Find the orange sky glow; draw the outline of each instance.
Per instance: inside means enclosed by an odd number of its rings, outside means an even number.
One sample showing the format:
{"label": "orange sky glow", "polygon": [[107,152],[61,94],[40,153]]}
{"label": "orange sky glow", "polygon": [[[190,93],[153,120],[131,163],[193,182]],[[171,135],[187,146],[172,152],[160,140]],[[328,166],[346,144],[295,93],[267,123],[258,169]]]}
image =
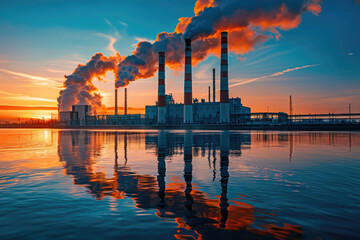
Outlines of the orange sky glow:
{"label": "orange sky glow", "polygon": [[[216,97],[219,102],[220,76],[220,31],[229,30],[229,97],[241,97],[243,105],[251,108],[252,112],[289,112],[289,96],[293,95],[293,114],[336,113],[348,113],[350,102],[353,113],[360,112],[359,61],[358,32],[354,31],[358,22],[348,20],[356,17],[360,8],[351,1],[341,4],[329,1],[325,2],[314,0],[306,6],[306,13],[294,16],[288,12],[285,3],[273,11],[253,12],[238,8],[238,16],[246,15],[248,21],[253,27],[239,25],[239,21],[223,18],[214,24],[215,32],[207,35],[200,31],[196,40],[202,39],[209,47],[193,52],[193,98],[208,100],[208,88],[212,83],[212,68],[216,68]],[[51,32],[59,38],[51,39],[49,47],[31,31],[38,22],[31,23],[22,31],[17,30],[18,25],[16,11],[8,19],[14,26],[3,20],[0,23],[12,30],[1,42],[0,51],[0,120],[37,119],[47,119],[57,115],[59,91],[64,89],[64,75],[70,76],[80,63],[85,65],[96,52],[103,53],[103,58],[120,60],[139,51],[139,41],[159,42],[163,34],[184,34],[189,24],[208,7],[216,7],[217,1],[196,1],[196,5],[185,6],[186,14],[180,11],[175,15],[167,16],[167,20],[158,24],[154,18],[153,29],[134,24],[128,25],[133,15],[121,20],[105,16],[100,19],[93,17],[91,21],[100,21],[104,25],[89,24],[79,36],[74,34],[72,27],[56,28]],[[135,80],[126,82],[128,91],[128,112],[144,114],[146,105],[154,105],[157,100],[157,60],[155,64],[140,68]],[[87,84],[95,87],[89,92],[101,94],[104,107],[100,114],[112,114],[114,110],[114,86],[117,76],[113,66],[99,73],[92,74],[93,79],[87,80]],[[184,78],[183,59],[176,57],[179,52],[168,51],[166,63],[166,94],[172,93],[177,104],[184,101]],[[119,112],[122,113],[124,104],[124,89],[119,87]],[[337,19],[337,23],[328,28],[328,19]],[[53,48],[66,40],[72,41],[61,47]],[[342,12],[348,12],[347,19],[344,18]],[[49,22],[49,29],[57,25]],[[46,33],[42,38],[46,39],[50,36]],[[101,75],[104,79],[98,79],[96,74]],[[72,26],[77,21],[69,20]],[[173,19],[170,25],[164,23]],[[73,39],[79,39],[81,46]],[[322,30],[318,35],[313,32]],[[133,31],[139,29],[141,34]],[[28,42],[20,41],[29,38]],[[60,38],[66,34],[66,39]]]}

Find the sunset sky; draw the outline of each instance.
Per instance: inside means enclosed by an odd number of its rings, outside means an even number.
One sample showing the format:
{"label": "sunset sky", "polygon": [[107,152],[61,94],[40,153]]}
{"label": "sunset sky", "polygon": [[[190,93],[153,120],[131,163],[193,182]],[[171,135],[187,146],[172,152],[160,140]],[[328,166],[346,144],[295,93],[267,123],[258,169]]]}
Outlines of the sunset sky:
{"label": "sunset sky", "polygon": [[[123,56],[130,55],[135,49],[138,42],[144,40],[155,41],[157,34],[163,32],[173,32],[180,17],[193,17],[195,0],[170,1],[166,0],[99,1],[37,0],[0,1],[0,119],[49,117],[51,113],[57,113],[57,98],[64,82],[64,75],[70,75],[78,64],[86,64],[95,53],[101,52],[108,57],[118,52]],[[321,13],[315,14],[308,12],[304,13],[300,25],[287,31],[278,29],[279,33],[271,36],[263,43],[258,44],[246,54],[237,54],[231,51],[231,42],[237,40],[229,38],[229,73],[230,97],[241,97],[244,105],[251,107],[253,112],[268,111],[289,112],[289,94],[293,96],[294,113],[342,113],[348,111],[348,104],[352,103],[352,112],[360,112],[360,5],[352,0],[323,0]],[[212,67],[217,69],[217,89],[219,89],[219,72],[220,62],[217,56],[211,55],[193,68],[193,97],[207,99],[208,90],[212,77]],[[141,109],[148,104],[154,104],[157,99],[157,73],[154,77],[133,82],[128,87],[128,106]],[[173,70],[166,68],[166,93],[173,93],[176,102],[183,102],[183,70]],[[113,107],[114,73],[109,72],[103,81],[92,81],[99,89],[106,107]],[[119,104],[123,107],[123,89],[119,88]]]}

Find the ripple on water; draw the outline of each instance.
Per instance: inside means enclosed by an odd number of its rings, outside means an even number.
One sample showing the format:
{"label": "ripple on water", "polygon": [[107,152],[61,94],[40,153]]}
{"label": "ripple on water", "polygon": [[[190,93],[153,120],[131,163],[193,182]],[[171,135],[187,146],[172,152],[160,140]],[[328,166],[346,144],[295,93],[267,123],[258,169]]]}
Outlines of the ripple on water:
{"label": "ripple on water", "polygon": [[11,132],[0,130],[0,137],[7,140],[0,148],[0,238],[5,239],[50,239],[96,239],[100,238],[155,239],[237,239],[243,238],[294,239],[304,238],[347,239],[358,237],[360,205],[359,175],[360,169],[360,133],[256,132],[150,131],[78,131],[47,130],[47,135],[40,129]]}

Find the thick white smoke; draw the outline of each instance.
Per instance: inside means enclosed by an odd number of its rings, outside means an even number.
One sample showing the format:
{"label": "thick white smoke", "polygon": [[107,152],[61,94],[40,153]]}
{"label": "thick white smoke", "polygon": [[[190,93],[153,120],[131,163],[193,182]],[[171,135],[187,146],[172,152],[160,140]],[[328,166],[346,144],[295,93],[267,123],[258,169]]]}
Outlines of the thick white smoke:
{"label": "thick white smoke", "polygon": [[60,91],[60,95],[57,100],[58,100],[58,106],[60,111],[69,111],[72,105],[79,104],[88,104],[92,106],[95,111],[102,107],[102,97],[100,94],[96,93],[97,89],[94,85],[92,81],[93,78],[96,77],[100,80],[108,71],[112,71],[117,74],[117,66],[122,58],[119,54],[115,56],[107,57],[100,53],[96,53],[98,54],[93,55],[89,62],[84,65],[78,65],[71,75],[65,76],[66,80],[65,79],[64,85],[65,89]]}

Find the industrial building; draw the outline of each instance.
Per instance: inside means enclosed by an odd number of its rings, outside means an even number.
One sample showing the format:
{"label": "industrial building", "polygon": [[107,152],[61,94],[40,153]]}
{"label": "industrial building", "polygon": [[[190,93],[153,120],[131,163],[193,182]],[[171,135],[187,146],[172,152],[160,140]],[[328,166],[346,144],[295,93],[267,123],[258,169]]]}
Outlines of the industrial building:
{"label": "industrial building", "polygon": [[[202,98],[200,102],[198,99],[194,99],[192,104],[193,118],[193,123],[202,124],[215,124],[219,123],[220,115],[220,102],[207,102]],[[165,116],[163,118],[166,124],[174,125],[174,124],[178,125],[184,122],[184,103],[175,103],[175,102],[171,94],[166,96]],[[240,98],[230,98],[229,101],[229,105],[230,123],[237,124],[242,124],[250,120],[250,108],[242,105]],[[157,117],[159,114],[158,110],[159,108],[158,104],[154,105],[149,105],[145,107],[145,123],[150,124],[154,124],[158,122]]]}
{"label": "industrial building", "polygon": [[72,111],[60,111],[59,114],[59,118],[60,122],[64,125],[76,125],[83,126],[88,125],[87,120],[90,115],[91,110],[91,106],[89,105],[73,105],[72,107]]}

